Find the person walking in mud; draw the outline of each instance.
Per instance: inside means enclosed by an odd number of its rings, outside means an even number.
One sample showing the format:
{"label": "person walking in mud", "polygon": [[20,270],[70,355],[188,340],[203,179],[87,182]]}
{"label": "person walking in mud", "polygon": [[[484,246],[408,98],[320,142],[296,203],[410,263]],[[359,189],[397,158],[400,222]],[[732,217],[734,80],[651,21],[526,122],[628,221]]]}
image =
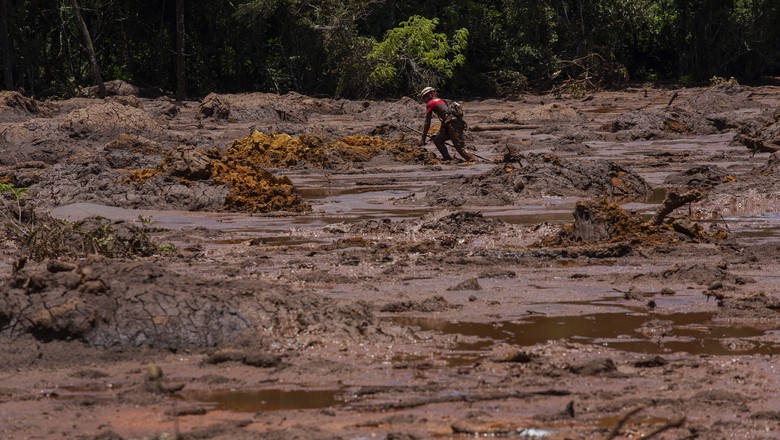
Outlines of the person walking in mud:
{"label": "person walking in mud", "polygon": [[438,97],[437,91],[432,87],[425,87],[419,94],[420,99],[426,103],[426,114],[424,126],[422,133],[421,147],[429,140],[427,134],[429,130],[434,112],[441,122],[441,127],[438,133],[433,137],[433,141],[436,147],[442,155],[444,161],[450,161],[454,159],[450,155],[445,142],[451,140],[456,151],[468,162],[476,162],[476,157],[465,150],[465,145],[464,132],[466,128],[466,124],[463,118],[462,112],[455,108],[450,108],[446,101]]}

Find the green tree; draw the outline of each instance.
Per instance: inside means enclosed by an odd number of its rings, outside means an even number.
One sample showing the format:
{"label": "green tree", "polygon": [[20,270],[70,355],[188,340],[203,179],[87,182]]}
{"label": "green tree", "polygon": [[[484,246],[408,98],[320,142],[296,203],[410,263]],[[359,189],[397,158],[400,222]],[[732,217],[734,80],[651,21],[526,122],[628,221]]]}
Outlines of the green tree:
{"label": "green tree", "polygon": [[469,32],[466,28],[456,30],[452,39],[448,41],[447,34],[434,32],[438,24],[438,19],[429,19],[419,16],[413,16],[396,27],[386,32],[384,40],[375,44],[368,58],[373,67],[370,79],[376,91],[414,93],[426,85],[438,87],[444,82],[445,78],[450,78],[454,75],[456,67],[463,65],[466,59],[463,53],[467,49]]}

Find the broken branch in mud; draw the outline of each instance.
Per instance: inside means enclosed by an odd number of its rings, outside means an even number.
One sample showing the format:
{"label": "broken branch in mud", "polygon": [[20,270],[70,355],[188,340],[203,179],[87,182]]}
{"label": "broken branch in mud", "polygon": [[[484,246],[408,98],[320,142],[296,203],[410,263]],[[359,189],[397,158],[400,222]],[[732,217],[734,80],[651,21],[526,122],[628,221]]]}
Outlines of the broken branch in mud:
{"label": "broken branch in mud", "polygon": [[374,405],[360,406],[359,409],[366,411],[381,411],[413,408],[433,404],[465,401],[468,402],[501,400],[512,399],[512,398],[523,399],[536,396],[566,396],[571,394],[569,390],[549,389],[529,392],[510,392],[490,393],[475,395],[458,395],[436,396],[413,399],[391,403],[378,404]]}
{"label": "broken branch in mud", "polygon": [[654,216],[651,222],[654,225],[661,225],[666,217],[676,209],[687,204],[700,200],[704,195],[699,191],[695,190],[684,194],[679,194],[674,191],[669,192],[658,210]]}
{"label": "broken branch in mud", "polygon": [[687,418],[683,416],[677,419],[671,421],[651,432],[639,438],[638,440],[647,440],[669,429],[675,428],[679,428],[683,426]]}
{"label": "broken branch in mud", "polygon": [[612,440],[617,436],[624,425],[631,417],[645,408],[644,404],[633,408],[626,412],[616,423],[612,430],[604,440]]}

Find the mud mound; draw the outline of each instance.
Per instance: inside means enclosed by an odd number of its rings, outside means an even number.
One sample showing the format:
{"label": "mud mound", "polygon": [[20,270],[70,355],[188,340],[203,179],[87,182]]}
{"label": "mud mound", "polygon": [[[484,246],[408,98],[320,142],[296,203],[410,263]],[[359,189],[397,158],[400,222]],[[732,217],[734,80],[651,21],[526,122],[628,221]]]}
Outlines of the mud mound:
{"label": "mud mound", "polygon": [[664,184],[683,187],[713,187],[725,182],[734,180],[737,178],[720,167],[713,165],[702,165],[691,168],[680,173],[672,173],[664,180]]}
{"label": "mud mound", "polygon": [[[53,202],[53,206],[75,203],[90,203],[129,208],[177,209],[195,211],[214,211],[229,210],[249,212],[266,212],[279,211],[302,212],[311,209],[296,192],[292,182],[286,177],[277,177],[252,163],[225,155],[216,149],[206,153],[183,145],[164,154],[162,150],[135,137],[121,136],[104,147],[104,154],[89,161],[76,161],[54,166],[31,190],[36,198]],[[142,168],[129,168],[136,166],[149,166]]]}
{"label": "mud mound", "polygon": [[198,112],[199,117],[221,121],[261,123],[256,127],[267,132],[275,132],[298,133],[302,131],[302,126],[316,125],[318,129],[325,131],[340,131],[331,126],[323,126],[319,124],[323,119],[335,116],[347,115],[356,121],[374,123],[365,129],[364,133],[377,131],[382,124],[389,124],[398,129],[402,124],[418,123],[424,111],[419,102],[407,97],[394,101],[356,101],[336,99],[319,99],[292,92],[284,95],[264,93],[252,93],[232,95],[228,94],[210,94],[201,102]]}
{"label": "mud mound", "polygon": [[514,204],[521,197],[576,196],[613,196],[617,197],[642,195],[650,193],[652,189],[641,176],[613,162],[602,160],[561,159],[551,154],[530,154],[526,156],[517,156],[505,157],[505,163],[481,175],[451,180],[428,192],[423,200],[433,205],[444,205],[459,206],[463,204],[478,206],[501,206]]}
{"label": "mud mound", "polygon": [[735,110],[759,107],[751,98],[751,89],[734,84],[725,84],[703,89],[690,98],[674,103],[674,96],[665,109],[638,109],[620,116],[611,124],[611,131],[616,134],[617,139],[625,140],[648,139],[673,139],[692,134],[703,135],[713,134],[723,130],[738,127],[750,120],[751,116],[734,114]]}
{"label": "mud mound", "polygon": [[750,107],[755,107],[756,103],[751,98],[753,91],[748,87],[733,83],[726,83],[702,89],[700,93],[696,93],[690,98],[680,103],[692,109],[712,114],[732,111]]}
{"label": "mud mound", "polygon": [[36,161],[52,164],[57,163],[80,152],[88,152],[89,145],[75,144],[62,133],[56,120],[47,118],[34,118],[25,121],[4,126],[0,125],[0,165],[12,166],[18,163]]}
{"label": "mud mound", "polygon": [[370,220],[348,225],[332,225],[325,229],[332,232],[365,233],[413,233],[425,231],[453,235],[473,235],[496,234],[508,228],[506,223],[497,219],[487,219],[479,212],[443,210],[425,215],[421,218],[394,222],[388,219],[376,220]]}
{"label": "mud mound", "polygon": [[59,128],[72,138],[83,139],[104,139],[116,137],[121,133],[134,134],[150,136],[158,136],[162,134],[161,128],[144,110],[115,101],[108,101],[103,103],[75,110],[68,114],[60,124]]}
{"label": "mud mound", "polygon": [[696,134],[704,135],[716,133],[718,131],[703,115],[681,107],[671,107],[661,110],[652,110],[644,109],[634,110],[618,117],[612,124],[610,128],[618,140],[657,139],[672,139],[681,137],[685,135]]}
{"label": "mud mound", "polygon": [[755,281],[750,279],[745,278],[731,274],[725,268],[702,264],[691,264],[687,265],[676,265],[661,272],[657,276],[662,279],[674,281],[691,281],[701,285],[712,286],[716,283],[721,283],[725,282],[736,285],[742,285]]}
{"label": "mud mound", "polygon": [[350,167],[355,163],[367,162],[383,152],[390,152],[397,161],[413,163],[433,163],[433,158],[425,149],[394,142],[388,142],[373,136],[351,136],[329,141],[323,137],[308,135],[294,136],[278,133],[266,134],[256,130],[248,137],[234,141],[225,154],[227,158],[253,164],[260,167],[269,167],[273,168],[299,166],[309,166],[328,169]]}
{"label": "mud mound", "polygon": [[536,107],[526,108],[511,111],[495,112],[490,114],[483,122],[490,123],[505,123],[522,124],[557,121],[559,122],[566,121],[583,121],[586,119],[577,110],[564,104],[554,103]]}
{"label": "mud mound", "polygon": [[691,241],[711,241],[717,237],[708,234],[699,226],[685,226],[673,221],[657,225],[644,221],[639,215],[630,213],[622,209],[619,205],[602,200],[597,202],[578,202],[573,213],[574,222],[563,226],[559,232],[545,238],[536,245],[540,247],[557,246],[573,246],[585,244],[626,243],[642,245],[653,245]]}
{"label": "mud mound", "polygon": [[72,161],[51,167],[38,184],[30,188],[30,193],[36,200],[40,200],[42,209],[74,203],[92,203],[127,208],[154,208],[170,210],[217,211],[224,209],[226,197],[229,191],[227,187],[206,181],[191,181],[179,179],[169,174],[164,174],[155,169],[145,169],[135,174],[123,169],[114,169],[107,157],[101,155],[82,161]]}
{"label": "mud mound", "polygon": [[31,333],[39,341],[64,340],[79,340],[99,348],[118,346],[146,346],[176,350],[185,348],[240,344],[271,350],[298,349],[315,340],[348,341],[371,339],[377,323],[368,306],[357,303],[342,307],[324,298],[300,293],[293,294],[283,287],[257,282],[214,282],[168,272],[153,262],[122,262],[95,259],[56,270],[24,270],[18,273],[0,291],[0,335],[12,338]]}

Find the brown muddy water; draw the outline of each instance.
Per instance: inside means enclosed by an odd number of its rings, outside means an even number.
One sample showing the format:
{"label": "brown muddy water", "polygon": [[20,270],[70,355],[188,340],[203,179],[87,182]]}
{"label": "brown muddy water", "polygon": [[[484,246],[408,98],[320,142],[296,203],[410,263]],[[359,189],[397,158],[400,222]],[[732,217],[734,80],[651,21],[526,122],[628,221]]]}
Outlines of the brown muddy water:
{"label": "brown muddy water", "polygon": [[[516,347],[527,347],[556,340],[610,347],[621,351],[650,354],[664,354],[682,352],[699,355],[762,354],[780,354],[780,344],[773,342],[764,342],[759,339],[763,336],[778,333],[780,329],[776,328],[763,329],[742,324],[718,323],[713,322],[713,314],[705,312],[655,315],[646,313],[629,312],[625,313],[605,313],[576,316],[559,316],[555,317],[533,316],[521,320],[490,323],[456,322],[425,318],[402,318],[396,322],[438,332],[473,337],[475,341],[460,343],[456,350],[477,354],[499,342],[510,344]],[[658,323],[657,329],[649,325],[647,331],[640,331],[646,324]]]}

